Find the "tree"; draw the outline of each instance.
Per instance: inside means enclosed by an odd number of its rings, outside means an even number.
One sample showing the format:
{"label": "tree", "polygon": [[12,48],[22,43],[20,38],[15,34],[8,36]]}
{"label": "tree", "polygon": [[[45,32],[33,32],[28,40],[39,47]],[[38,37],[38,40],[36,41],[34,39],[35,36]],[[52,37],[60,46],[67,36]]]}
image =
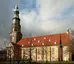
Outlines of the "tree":
{"label": "tree", "polygon": [[74,60],[74,30],[72,30],[70,36],[71,34],[70,43],[70,51],[72,54],[72,60]]}

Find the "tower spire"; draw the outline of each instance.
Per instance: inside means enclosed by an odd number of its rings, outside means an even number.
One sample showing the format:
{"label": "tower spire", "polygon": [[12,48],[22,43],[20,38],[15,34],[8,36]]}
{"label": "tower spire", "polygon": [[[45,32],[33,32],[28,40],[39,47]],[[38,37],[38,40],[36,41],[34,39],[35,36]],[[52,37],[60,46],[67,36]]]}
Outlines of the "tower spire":
{"label": "tower spire", "polygon": [[15,5],[15,9],[17,12],[18,8],[18,4]]}
{"label": "tower spire", "polygon": [[19,11],[18,4],[18,0],[16,0],[16,4],[14,10],[14,14],[13,19],[16,18],[20,19],[19,18]]}
{"label": "tower spire", "polygon": [[19,11],[18,6],[18,4],[16,4],[14,9],[14,13],[16,11]]}
{"label": "tower spire", "polygon": [[10,38],[11,42],[16,43],[22,38],[21,29],[20,21],[19,14],[19,9],[17,4],[16,4],[14,9],[14,13],[12,26],[12,30],[10,34]]}
{"label": "tower spire", "polygon": [[18,18],[19,20],[19,12],[18,5],[16,3],[14,10],[14,14],[13,19]]}

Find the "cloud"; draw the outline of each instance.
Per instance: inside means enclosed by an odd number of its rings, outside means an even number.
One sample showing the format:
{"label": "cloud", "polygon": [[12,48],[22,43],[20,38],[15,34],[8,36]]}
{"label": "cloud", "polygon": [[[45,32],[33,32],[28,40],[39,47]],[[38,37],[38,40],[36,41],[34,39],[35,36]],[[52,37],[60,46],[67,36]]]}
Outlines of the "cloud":
{"label": "cloud", "polygon": [[21,0],[23,1],[19,0],[20,8],[21,9],[23,9],[24,8],[29,10],[37,8],[36,7],[36,0]]}
{"label": "cloud", "polygon": [[73,9],[74,5],[74,0],[36,0],[36,8],[38,11],[34,10],[36,9],[31,9],[30,11],[25,11],[29,9],[26,9],[28,8],[20,10],[20,16],[21,20],[22,30],[23,34],[24,34],[28,35],[30,31],[34,36],[37,35],[42,35],[54,33],[58,33],[65,32],[67,28],[73,28],[74,26],[73,27],[74,22],[72,21],[74,21],[73,16],[74,18],[74,10],[73,12],[74,8]]}
{"label": "cloud", "polygon": [[22,29],[22,33],[26,35],[24,36],[28,36],[29,33],[32,33],[32,35],[38,35],[38,31],[39,33],[42,32],[40,28],[39,18],[37,16],[36,12],[32,10],[32,11],[29,12],[25,11],[27,12],[21,11],[20,13],[21,23]]}
{"label": "cloud", "polygon": [[62,15],[64,11],[68,11],[66,9],[70,8],[73,4],[74,7],[73,2],[74,4],[74,0],[40,0],[40,15],[42,19],[45,19],[54,17],[58,16],[58,18],[61,14],[62,12]]}
{"label": "cloud", "polygon": [[[54,33],[58,33],[65,32],[67,28],[72,28],[73,30],[74,26],[74,0],[21,0],[23,1],[19,0],[19,4],[20,16],[21,20],[22,32],[25,38],[26,37],[30,34],[28,33],[32,33],[33,36],[42,35],[44,35]],[[9,40],[9,33],[11,32],[11,28],[13,13],[12,9],[14,8],[16,2],[14,1],[16,0],[9,0],[11,1],[7,0],[0,0],[0,43],[1,45],[4,41],[2,40],[6,39]]]}

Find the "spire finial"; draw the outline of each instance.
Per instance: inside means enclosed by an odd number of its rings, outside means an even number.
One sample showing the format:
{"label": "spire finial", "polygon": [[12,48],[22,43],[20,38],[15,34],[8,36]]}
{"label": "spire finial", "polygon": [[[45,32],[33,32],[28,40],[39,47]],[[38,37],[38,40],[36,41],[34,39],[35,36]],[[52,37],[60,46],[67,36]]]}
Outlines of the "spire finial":
{"label": "spire finial", "polygon": [[15,9],[18,9],[18,4],[16,4],[15,7]]}
{"label": "spire finial", "polygon": [[19,0],[16,0],[16,4],[14,10],[14,15],[13,19],[14,18],[16,17],[17,18],[19,18],[19,11],[17,1]]}
{"label": "spire finial", "polygon": [[18,0],[16,0],[16,3],[14,11],[18,11]]}

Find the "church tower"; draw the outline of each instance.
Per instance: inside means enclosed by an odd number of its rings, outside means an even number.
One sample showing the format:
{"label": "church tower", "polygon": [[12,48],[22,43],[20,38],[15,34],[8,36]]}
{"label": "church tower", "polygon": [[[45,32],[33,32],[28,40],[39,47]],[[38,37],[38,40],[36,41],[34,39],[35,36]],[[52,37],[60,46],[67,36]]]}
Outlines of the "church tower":
{"label": "church tower", "polygon": [[14,14],[13,18],[12,29],[10,35],[10,42],[12,43],[16,43],[22,38],[21,29],[20,20],[19,16],[19,12],[18,5],[16,5],[14,9]]}

